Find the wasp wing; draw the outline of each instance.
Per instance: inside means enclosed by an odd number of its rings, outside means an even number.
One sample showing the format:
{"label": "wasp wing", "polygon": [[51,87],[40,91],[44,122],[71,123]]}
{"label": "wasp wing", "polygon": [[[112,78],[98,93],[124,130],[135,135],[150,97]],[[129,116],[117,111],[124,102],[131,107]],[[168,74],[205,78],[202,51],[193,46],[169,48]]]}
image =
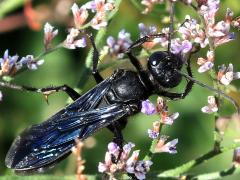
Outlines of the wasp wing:
{"label": "wasp wing", "polygon": [[75,145],[75,138],[85,139],[86,138],[101,128],[105,127],[111,123],[127,115],[127,112],[124,104],[114,104],[95,109],[111,86],[111,79],[109,78],[104,81],[94,88],[82,96],[73,103],[61,110],[46,121],[38,125],[34,125],[27,129],[15,139],[6,157],[5,163],[7,167],[17,170],[17,171],[28,172],[51,166],[65,157],[71,152],[71,148]]}

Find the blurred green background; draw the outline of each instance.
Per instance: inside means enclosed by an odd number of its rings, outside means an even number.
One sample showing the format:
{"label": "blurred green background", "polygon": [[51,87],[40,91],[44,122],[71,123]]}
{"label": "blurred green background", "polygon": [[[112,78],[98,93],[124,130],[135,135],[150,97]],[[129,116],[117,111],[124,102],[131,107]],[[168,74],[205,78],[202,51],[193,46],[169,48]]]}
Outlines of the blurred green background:
{"label": "blurred green background", "polygon": [[[206,152],[212,148],[213,142],[214,116],[203,114],[200,109],[207,103],[207,96],[214,93],[195,85],[190,95],[183,100],[169,103],[170,112],[179,112],[180,116],[172,126],[164,127],[163,133],[171,137],[169,139],[179,138],[179,142],[177,146],[178,153],[174,155],[166,154],[161,154],[154,156],[152,170],[163,170],[175,167],[194,158]],[[2,102],[0,102],[0,175],[10,175],[14,174],[11,170],[7,169],[4,164],[4,158],[14,138],[24,129],[32,124],[40,123],[55,113],[60,109],[65,106],[68,98],[64,93],[57,93],[49,97],[49,106],[42,96],[38,94],[22,92],[0,88],[4,96]],[[35,87],[45,87],[51,85],[60,85],[67,84],[72,87],[76,87],[82,77],[86,83],[83,89],[83,93],[96,85],[89,73],[81,74],[80,70],[84,66],[85,60],[89,47],[88,48],[73,50],[61,49],[50,54],[45,57],[45,63],[36,71],[26,71],[16,76],[13,82],[20,85],[27,85]],[[139,38],[138,23],[142,22],[148,25],[156,25],[162,29],[162,19],[166,16],[161,13],[163,6],[159,5],[148,15],[142,15],[140,11],[128,1],[123,0],[118,13],[108,26],[107,36],[111,35],[115,37],[122,28],[131,33],[131,40]],[[7,48],[11,55],[17,54],[21,57],[30,54],[38,55],[43,50],[43,32],[33,30],[23,21],[21,25],[11,30],[5,30],[0,33],[0,57]],[[143,157],[152,141],[148,138],[147,129],[152,127],[152,122],[157,119],[157,116],[147,116],[140,113],[130,118],[127,127],[123,132],[126,141],[134,142],[136,145],[135,149],[140,149]],[[106,129],[104,129],[93,136],[95,144],[93,148],[85,148],[83,152],[83,157],[86,161],[86,174],[96,174],[97,170],[98,162],[103,162],[108,142],[111,142],[112,134]],[[236,40],[223,45],[216,50],[216,65],[233,63],[235,70],[240,71],[239,57],[240,39],[240,35],[237,31]],[[193,173],[203,173],[229,168],[232,160],[232,152],[228,152],[209,161],[207,164],[201,165],[191,171]],[[68,21],[71,16],[70,11],[66,13],[66,19],[61,19],[55,14],[51,14],[50,19],[44,19],[59,29],[60,33],[57,37],[54,42],[59,42],[65,39],[66,35],[66,30],[69,26]],[[65,175],[71,175],[75,173],[75,157],[71,155],[51,170],[46,174]],[[240,15],[240,4],[238,0],[222,0],[221,7],[217,16],[219,19],[223,19],[227,7],[231,8],[234,12],[236,17]],[[186,7],[181,4],[176,4],[176,17],[181,23],[187,13],[195,16],[191,8]],[[42,6],[49,8],[42,12],[43,14],[56,5],[58,1],[46,1],[34,0],[33,5],[42,14],[40,10],[44,10]],[[197,71],[196,60],[196,56],[192,58],[193,72],[196,79],[211,85],[210,81],[207,74],[199,74]],[[15,15],[23,15],[23,6],[21,1],[19,7],[6,14],[1,14],[2,21],[7,17]],[[221,109],[222,115],[228,115],[232,114],[234,110],[227,101],[225,106]],[[117,66],[112,67],[102,72],[104,77],[108,77]],[[203,49],[197,56],[205,56],[207,49]],[[232,83],[239,89],[240,83],[236,81]],[[125,63],[120,67],[131,68],[129,64]],[[225,179],[238,179],[240,176],[233,176]],[[78,1],[78,5],[87,1]],[[150,98],[155,101],[156,95]],[[178,89],[184,88],[182,84]],[[103,38],[102,45],[106,42]]]}

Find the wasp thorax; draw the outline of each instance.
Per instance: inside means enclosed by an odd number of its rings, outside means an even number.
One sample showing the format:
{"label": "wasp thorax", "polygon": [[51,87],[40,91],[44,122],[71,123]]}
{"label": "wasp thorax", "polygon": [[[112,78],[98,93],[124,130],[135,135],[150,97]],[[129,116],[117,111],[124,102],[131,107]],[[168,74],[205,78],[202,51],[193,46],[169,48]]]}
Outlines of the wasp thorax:
{"label": "wasp thorax", "polygon": [[180,70],[182,67],[183,63],[181,59],[178,55],[173,54],[169,52],[163,51],[157,51],[159,52],[155,52],[149,57],[148,64],[148,68],[151,73],[156,81],[162,86],[167,88],[171,88],[176,86],[180,83],[182,78],[175,70]]}

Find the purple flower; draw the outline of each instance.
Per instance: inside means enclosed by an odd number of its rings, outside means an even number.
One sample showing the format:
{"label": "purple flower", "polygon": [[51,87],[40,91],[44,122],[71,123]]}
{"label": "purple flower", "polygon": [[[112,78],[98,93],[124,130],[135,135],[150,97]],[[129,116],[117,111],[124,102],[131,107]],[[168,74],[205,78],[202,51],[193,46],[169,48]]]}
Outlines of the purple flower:
{"label": "purple flower", "polygon": [[17,61],[19,57],[18,55],[10,56],[9,55],[8,51],[7,49],[4,53],[4,54],[3,58],[0,58],[0,68],[1,66],[0,72],[0,76],[5,75],[11,75],[17,73],[15,72],[21,68],[21,65],[17,64]]}
{"label": "purple flower", "polygon": [[192,49],[192,43],[190,41],[186,40],[181,41],[179,38],[175,38],[177,39],[173,39],[171,43],[171,52],[175,54],[183,53],[184,54],[188,52]]}
{"label": "purple flower", "polygon": [[130,38],[131,35],[123,29],[123,30],[120,31],[118,35],[118,39],[116,40],[111,36],[107,38],[107,47],[108,45],[110,55],[115,56],[118,58],[123,58],[125,52],[132,43],[132,40]]}
{"label": "purple flower", "polygon": [[135,175],[137,179],[145,179],[145,175],[150,169],[151,164],[152,166],[152,161],[140,161],[138,160],[139,154],[139,150],[133,152],[131,156],[130,157],[130,153],[132,149],[135,145],[133,143],[129,143],[125,145],[124,145],[122,154],[118,162],[112,162],[113,157],[118,158],[118,154],[120,153],[120,147],[118,147],[116,143],[111,142],[108,146],[108,150],[106,153],[105,157],[105,161],[104,163],[100,162],[98,166],[98,171],[100,172],[109,174],[110,176],[114,178],[114,173],[119,172],[125,172],[130,173]]}
{"label": "purple flower", "polygon": [[154,26],[146,26],[142,23],[139,23],[138,25],[140,32],[140,37],[143,37],[149,35],[156,34],[157,32],[157,28]]}
{"label": "purple flower", "polygon": [[27,65],[27,67],[31,70],[37,70],[38,66],[42,65],[44,62],[44,60],[43,59],[39,60],[35,60],[33,56],[34,55],[28,55],[25,57],[21,58],[20,63],[23,65]]}
{"label": "purple flower", "polygon": [[147,115],[151,115],[155,113],[156,112],[156,108],[155,108],[154,104],[153,104],[148,100],[144,100],[146,101],[142,101],[142,105],[141,112],[147,114]]}
{"label": "purple flower", "polygon": [[141,180],[146,178],[145,174],[150,170],[150,167],[153,163],[150,161],[138,161],[139,151],[138,149],[138,151],[134,151],[131,157],[127,160],[126,165],[126,171],[131,174],[134,174],[137,179]]}
{"label": "purple flower", "polygon": [[155,139],[159,136],[159,132],[157,132],[151,129],[148,129],[148,134],[150,138]]}
{"label": "purple flower", "polygon": [[152,129],[148,129],[148,134],[150,138],[155,139],[158,137],[159,133],[160,126],[160,122],[159,121],[155,121],[154,123],[153,121],[153,128]]}

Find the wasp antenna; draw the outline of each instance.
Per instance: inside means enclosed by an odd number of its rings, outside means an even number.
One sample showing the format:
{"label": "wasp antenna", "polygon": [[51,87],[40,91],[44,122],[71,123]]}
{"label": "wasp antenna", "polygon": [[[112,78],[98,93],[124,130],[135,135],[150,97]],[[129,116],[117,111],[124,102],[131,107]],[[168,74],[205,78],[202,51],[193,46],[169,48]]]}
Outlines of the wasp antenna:
{"label": "wasp antenna", "polygon": [[171,44],[171,37],[173,33],[174,29],[173,27],[174,15],[174,2],[170,1],[170,23],[169,27],[168,40],[168,52],[170,52]]}
{"label": "wasp antenna", "polygon": [[232,103],[235,107],[238,113],[239,115],[240,113],[240,108],[237,102],[231,97],[227,95],[227,94],[220,90],[216,89],[201,82],[188,75],[185,73],[178,70],[176,70],[177,72],[186,78],[202,87],[203,87],[212,91],[216,93],[221,95]]}

